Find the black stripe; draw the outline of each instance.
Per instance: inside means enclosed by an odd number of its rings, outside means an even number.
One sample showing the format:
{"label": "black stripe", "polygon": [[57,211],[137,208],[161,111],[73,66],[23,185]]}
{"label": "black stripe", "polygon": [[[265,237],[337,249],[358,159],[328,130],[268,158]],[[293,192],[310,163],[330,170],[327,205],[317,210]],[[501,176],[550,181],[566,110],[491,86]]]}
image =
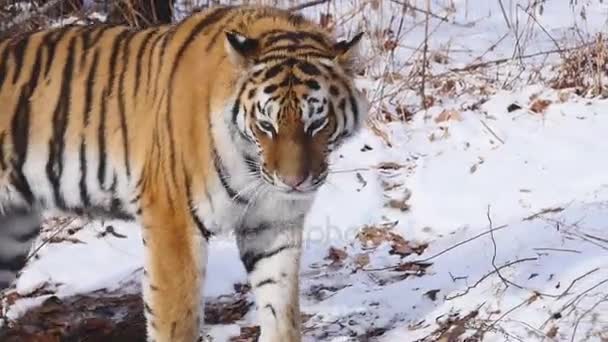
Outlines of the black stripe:
{"label": "black stripe", "polygon": [[97,26],[93,26],[87,27],[87,29],[83,32],[82,36],[83,42],[83,50],[81,54],[81,58],[80,63],[81,71],[85,68],[85,59],[88,54],[90,49],[96,45],[97,45],[106,31],[113,27],[108,25],[101,27]]}
{"label": "black stripe", "polygon": [[80,51],[79,70],[79,72],[83,72],[86,65],[86,58],[88,55],[88,47],[90,43],[90,38],[91,32],[95,30],[95,28],[93,27],[88,27],[81,33],[80,37],[82,41],[82,51]]}
{"label": "black stripe", "polygon": [[207,27],[223,19],[226,14],[232,10],[231,6],[217,8],[211,13],[204,17],[192,30],[189,35],[179,48],[173,63],[171,74],[171,79],[172,79],[178,64],[183,56],[186,50],[193,42],[198,35]]}
{"label": "black stripe", "polygon": [[256,175],[254,174],[259,174],[259,164],[257,160],[250,156],[246,155],[245,154],[244,159],[246,165],[251,174]]}
{"label": "black stripe", "polygon": [[[210,51],[216,43],[219,36],[225,33],[226,31],[224,26],[217,28],[215,33],[213,35],[209,41],[206,48],[206,52],[210,52]],[[226,22],[228,23],[232,22],[233,18],[240,14],[237,12],[233,13],[230,17],[226,18]]]}
{"label": "black stripe", "polygon": [[177,185],[177,180],[175,172],[175,162],[176,154],[175,139],[173,129],[171,106],[172,100],[173,88],[172,81],[169,85],[168,93],[169,95],[166,101],[167,105],[165,116],[165,123],[168,135],[169,135],[169,153],[170,163],[169,165],[172,178],[175,185]]}
{"label": "black stripe", "polygon": [[109,73],[108,82],[106,87],[109,91],[108,95],[114,94],[114,81],[116,77],[117,72],[116,71],[116,65],[121,48],[121,44],[123,41],[130,33],[126,28],[125,30],[121,31],[117,36],[113,37],[114,39],[111,49],[111,53],[110,57],[108,73]]}
{"label": "black stripe", "polygon": [[141,72],[143,60],[143,55],[146,50],[147,45],[152,37],[157,33],[156,30],[152,30],[148,33],[147,33],[143,40],[138,48],[138,52],[136,58],[135,84],[135,88],[133,93],[137,96],[139,90],[141,79]]}
{"label": "black stripe", "polygon": [[152,316],[154,315],[152,310],[150,306],[149,306],[147,302],[144,302],[144,308],[145,312]]}
{"label": "black stripe", "polygon": [[7,75],[8,75],[8,55],[10,51],[9,47],[10,43],[11,42],[7,42],[4,46],[1,57],[0,58],[0,89],[3,85],[5,80]]}
{"label": "black stripe", "polygon": [[302,62],[295,65],[304,73],[310,76],[317,76],[321,75],[321,73],[320,69],[313,64],[312,64],[308,62]]}
{"label": "black stripe", "polygon": [[7,168],[7,166],[5,152],[5,145],[6,133],[7,132],[3,131],[0,134],[0,167],[4,172]]}
{"label": "black stripe", "polygon": [[88,45],[86,47],[87,49],[97,45],[102,38],[104,33],[115,27],[108,25],[101,27],[97,27],[97,29],[95,32],[95,36],[90,40]]}
{"label": "black stripe", "polygon": [[23,65],[25,52],[29,41],[30,36],[29,35],[19,39],[12,47],[13,56],[15,65],[13,66],[14,72],[12,82],[14,84],[16,83],[23,69]]}
{"label": "black stripe", "polygon": [[261,51],[260,56],[265,56],[276,52],[287,53],[299,52],[305,50],[318,53],[329,53],[323,50],[316,46],[308,44],[286,44],[284,45],[275,46],[264,49],[266,50]]}
{"label": "black stripe", "polygon": [[248,239],[251,237],[255,238],[257,236],[261,233],[271,229],[274,227],[271,224],[262,222],[258,225],[254,227],[249,227],[245,226],[239,227],[237,233],[244,239]]}
{"label": "black stripe", "polygon": [[12,257],[13,258],[7,260],[0,258],[0,270],[6,270],[14,272],[16,272],[22,269],[25,264],[27,259],[27,255],[25,254],[21,254],[23,255],[19,255]]}
{"label": "black stripe", "polygon": [[24,90],[28,85],[23,85],[16,110],[11,123],[11,128],[14,156],[12,161],[13,167],[13,171],[11,175],[11,183],[15,186],[16,190],[20,193],[28,204],[33,204],[34,198],[33,194],[26,178],[23,172],[23,166],[27,157],[27,152],[29,139],[30,115],[30,105],[28,93]]}
{"label": "black stripe", "polygon": [[265,72],[264,77],[262,81],[266,81],[276,76],[282,71],[285,66],[282,62],[271,67]]}
{"label": "black stripe", "polygon": [[302,84],[303,82],[302,80],[293,74],[287,74],[285,78],[279,85],[281,87],[286,87],[298,85]]}
{"label": "black stripe", "polygon": [[232,122],[235,126],[237,123],[237,118],[239,113],[240,107],[240,99],[244,92],[247,84],[249,82],[244,82],[240,89],[235,101],[235,102],[232,108]]}
{"label": "black stripe", "polygon": [[106,100],[108,96],[106,89],[102,89],[102,94],[100,108],[100,116],[98,130],[98,143],[99,161],[97,173],[97,178],[101,189],[104,189],[105,184],[106,172],[106,126]]}
{"label": "black stripe", "polygon": [[42,49],[38,48],[29,81],[21,87],[21,92],[15,113],[12,120],[11,127],[14,156],[12,161],[13,167],[13,173],[11,176],[11,182],[29,204],[33,204],[34,198],[33,194],[26,178],[23,172],[23,166],[26,162],[30,128],[30,98],[37,84],[41,70],[42,58]]}
{"label": "black stripe", "polygon": [[[146,83],[148,85],[146,89],[146,93],[149,93],[150,85],[153,83],[151,82],[152,76],[152,69],[153,57],[154,57],[157,45],[165,35],[167,33],[162,33],[157,36],[153,42],[149,51],[147,70],[147,74]],[[160,64],[161,62],[159,59],[158,63]]]}
{"label": "black stripe", "polygon": [[47,58],[45,67],[44,72],[44,76],[47,77],[51,69],[52,63],[55,59],[54,56],[57,45],[62,39],[70,30],[70,27],[65,27],[58,30],[52,32],[43,38],[47,51]]}
{"label": "black stripe", "polygon": [[348,90],[349,96],[349,100],[351,103],[351,110],[353,113],[353,128],[359,119],[359,113],[355,98],[354,97],[350,88]]}
{"label": "black stripe", "polygon": [[[295,58],[293,59],[303,60],[313,58],[321,58],[331,60],[334,58],[331,55],[322,53],[310,52],[300,53],[289,56],[289,58]],[[281,61],[286,59],[285,55],[279,54],[274,54],[270,55],[264,56],[254,61],[255,64],[268,63],[274,61]]]}
{"label": "black stripe", "polygon": [[312,79],[307,79],[309,80],[305,80],[304,83],[308,88],[314,90],[318,90],[320,89],[320,85],[316,80]]}
{"label": "black stripe", "polygon": [[99,50],[96,50],[94,54],[92,63],[88,73],[87,78],[85,82],[85,103],[83,121],[84,128],[88,126],[90,119],[90,115],[92,108],[93,93],[95,85],[95,78],[97,75],[97,70],[99,62]]}
{"label": "black stripe", "polygon": [[229,176],[221,160],[214,147],[213,148],[213,160],[215,169],[218,175],[220,181],[230,199],[235,202],[241,204],[247,204],[249,201],[242,196],[237,193],[230,185],[228,181]]}
{"label": "black stripe", "polygon": [[118,93],[118,100],[120,120],[124,154],[124,163],[125,165],[127,178],[130,178],[131,173],[130,168],[130,154],[128,134],[128,129],[126,119],[125,99],[124,82],[126,73],[129,66],[129,45],[135,34],[131,34],[126,39],[123,46],[122,67],[120,75]]}
{"label": "black stripe", "polygon": [[266,285],[277,284],[276,280],[275,280],[271,278],[267,278],[267,279],[261,281],[257,283],[254,287],[257,288],[261,287]]}
{"label": "black stripe", "polygon": [[109,101],[109,95],[113,94],[114,82],[116,75],[115,69],[121,42],[131,33],[126,28],[117,35],[118,36],[113,37],[114,41],[112,46],[108,71],[110,75],[106,87],[102,92],[100,115],[100,119],[98,131],[99,163],[97,177],[101,189],[104,189],[107,168],[106,163],[107,154],[106,153],[106,135],[105,137],[107,115],[106,111],[107,107],[106,103]]}
{"label": "black stripe", "polygon": [[16,237],[15,238],[16,241],[21,243],[25,243],[30,241],[36,237],[37,237],[39,233],[40,227],[41,226],[37,225],[33,227],[27,227],[32,230]]}
{"label": "black stripe", "polygon": [[76,37],[72,37],[68,45],[67,58],[63,71],[62,76],[61,88],[58,101],[54,110],[52,125],[53,127],[51,139],[49,141],[49,158],[46,165],[46,173],[52,187],[54,196],[55,204],[60,208],[65,208],[65,204],[61,192],[61,177],[63,173],[63,163],[65,143],[65,134],[67,127],[69,118],[71,94],[71,87],[75,55]]}
{"label": "black stripe", "polygon": [[304,39],[310,39],[321,45],[323,48],[328,49],[330,48],[325,37],[323,35],[316,33],[304,31],[299,31],[295,32],[291,31],[284,31],[268,38],[264,43],[265,46],[271,46],[277,43],[282,40],[285,40],[297,43],[301,43]]}
{"label": "black stripe", "polygon": [[285,245],[266,252],[259,253],[251,252],[247,252],[242,255],[241,258],[247,272],[250,273],[254,270],[256,264],[263,259],[269,258],[274,256],[288,249],[295,248],[295,246],[291,245]]}
{"label": "black stripe", "polygon": [[271,310],[271,312],[275,318],[276,320],[276,312],[274,308],[271,304],[266,304],[265,307],[266,308]]}
{"label": "black stripe", "polygon": [[81,201],[83,206],[86,207],[90,206],[90,198],[89,193],[87,187],[87,169],[86,148],[84,134],[81,138],[80,151],[79,155],[80,169],[80,178],[79,185],[80,195]]}
{"label": "black stripe", "polygon": [[191,182],[191,178],[187,171],[185,166],[183,170],[184,173],[186,190],[187,194],[187,200],[189,208],[189,212],[193,220],[200,232],[203,237],[208,241],[211,234],[207,228],[206,228],[196,212],[193,204],[192,195]]}
{"label": "black stripe", "polygon": [[163,36],[162,42],[159,53],[157,69],[155,75],[154,85],[152,98],[157,98],[157,92],[159,89],[159,84],[162,72],[162,69],[165,63],[164,58],[167,46],[173,36],[174,32],[170,30],[166,32]]}

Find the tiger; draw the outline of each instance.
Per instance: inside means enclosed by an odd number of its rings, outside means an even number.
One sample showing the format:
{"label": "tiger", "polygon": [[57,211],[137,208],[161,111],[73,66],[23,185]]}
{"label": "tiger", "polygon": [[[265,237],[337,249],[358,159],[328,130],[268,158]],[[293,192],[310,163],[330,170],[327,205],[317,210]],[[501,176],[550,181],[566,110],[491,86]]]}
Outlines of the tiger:
{"label": "tiger", "polygon": [[143,309],[147,341],[199,341],[203,322],[203,287],[206,277],[207,246],[212,235],[227,231],[234,233],[241,260],[254,297],[260,341],[284,342],[301,341],[301,322],[299,298],[299,276],[304,220],[319,189],[328,179],[332,152],[359,132],[366,120],[370,105],[363,91],[355,86],[357,52],[363,31],[346,40],[335,40],[331,32],[311,20],[287,10],[263,6],[215,6],[198,11],[176,23],[137,29],[116,25],[65,26],[28,33],[0,40],[0,280],[6,288],[23,266],[32,242],[39,233],[43,213],[51,209],[75,214],[135,221],[141,230],[144,258],[142,282]]}

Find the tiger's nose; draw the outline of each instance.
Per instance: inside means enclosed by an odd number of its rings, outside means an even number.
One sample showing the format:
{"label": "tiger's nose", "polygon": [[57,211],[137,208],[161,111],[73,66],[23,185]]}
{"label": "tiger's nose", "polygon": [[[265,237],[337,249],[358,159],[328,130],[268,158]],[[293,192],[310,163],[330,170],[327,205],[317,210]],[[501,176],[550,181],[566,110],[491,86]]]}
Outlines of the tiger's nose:
{"label": "tiger's nose", "polygon": [[298,173],[300,174],[282,176],[281,179],[283,183],[290,187],[295,188],[296,188],[306,181],[308,177],[308,173]]}

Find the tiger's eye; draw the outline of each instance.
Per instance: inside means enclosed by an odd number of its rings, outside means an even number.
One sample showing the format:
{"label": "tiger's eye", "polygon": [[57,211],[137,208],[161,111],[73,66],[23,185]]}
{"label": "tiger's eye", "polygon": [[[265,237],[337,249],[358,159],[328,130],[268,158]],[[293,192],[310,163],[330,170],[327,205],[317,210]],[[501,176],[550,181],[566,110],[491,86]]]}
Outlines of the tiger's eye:
{"label": "tiger's eye", "polygon": [[274,127],[270,122],[266,121],[260,121],[258,124],[261,130],[265,131],[265,132],[270,134],[273,136],[277,135],[276,134],[276,131]]}

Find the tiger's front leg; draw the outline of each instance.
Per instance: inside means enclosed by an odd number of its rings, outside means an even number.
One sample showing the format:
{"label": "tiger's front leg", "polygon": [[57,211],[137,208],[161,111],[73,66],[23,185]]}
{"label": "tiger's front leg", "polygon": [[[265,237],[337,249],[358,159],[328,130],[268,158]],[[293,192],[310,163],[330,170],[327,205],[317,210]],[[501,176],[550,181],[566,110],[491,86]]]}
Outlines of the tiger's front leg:
{"label": "tiger's front leg", "polygon": [[237,240],[242,261],[248,273],[248,278],[255,297],[258,321],[261,329],[260,342],[299,342],[301,338],[300,328],[301,324],[299,301],[299,273],[302,238],[302,221],[297,223],[278,226],[268,225],[261,225],[257,227],[245,227],[237,230]]}
{"label": "tiger's front leg", "polygon": [[148,341],[163,342],[189,342],[198,341],[202,317],[201,288],[204,283],[207,241],[200,233],[187,214],[167,206],[154,205],[145,208],[142,214],[144,243],[146,252],[143,285],[144,310],[146,318]]}

